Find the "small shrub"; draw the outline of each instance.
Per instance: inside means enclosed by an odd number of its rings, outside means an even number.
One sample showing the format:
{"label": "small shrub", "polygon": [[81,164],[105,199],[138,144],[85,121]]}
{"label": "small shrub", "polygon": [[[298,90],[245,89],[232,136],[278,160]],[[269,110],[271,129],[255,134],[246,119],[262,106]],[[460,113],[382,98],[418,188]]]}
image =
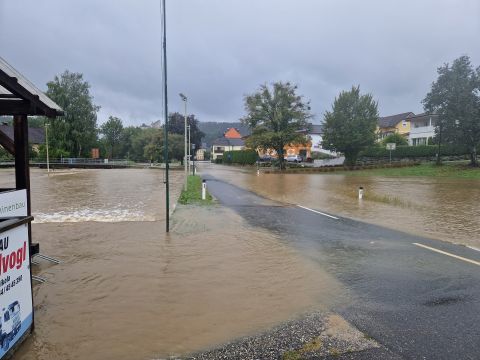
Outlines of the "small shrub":
{"label": "small shrub", "polygon": [[238,150],[236,151],[228,151],[224,152],[223,157],[223,162],[226,164],[254,165],[258,159],[258,153],[254,150]]}

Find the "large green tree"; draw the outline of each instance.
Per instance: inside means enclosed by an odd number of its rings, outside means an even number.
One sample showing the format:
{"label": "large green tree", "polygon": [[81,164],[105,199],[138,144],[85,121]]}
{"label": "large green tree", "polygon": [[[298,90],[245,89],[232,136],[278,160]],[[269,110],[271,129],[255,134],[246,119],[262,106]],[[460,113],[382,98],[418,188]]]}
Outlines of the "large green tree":
{"label": "large green tree", "polygon": [[436,125],[436,139],[438,143],[444,142],[451,143],[464,144],[468,147],[470,154],[470,164],[478,167],[477,153],[480,142],[480,67],[474,68],[468,56],[462,56],[453,61],[452,65],[447,63],[437,69],[438,77],[436,81],[432,83],[431,89],[423,101],[424,107],[427,112],[439,114],[439,118]]}
{"label": "large green tree", "polygon": [[[149,136],[148,143],[144,147],[144,157],[151,161],[164,161],[164,142],[163,129],[155,129]],[[173,160],[182,161],[184,154],[184,139],[183,135],[177,134],[169,133],[168,145],[168,149],[169,163]]]}
{"label": "large green tree", "polygon": [[[177,112],[169,114],[169,120],[168,129],[169,133],[176,134],[184,135],[185,131],[185,116]],[[195,118],[195,115],[187,115],[187,123],[190,127],[190,140],[192,144],[195,144],[197,149],[201,147],[201,139],[206,135],[198,128],[198,119]]]}
{"label": "large green tree", "polygon": [[97,112],[101,108],[93,103],[93,98],[90,93],[90,86],[88,82],[83,79],[83,75],[79,73],[72,73],[67,70],[59,76],[55,76],[54,80],[46,84],[48,88],[46,94],[61,107],[63,108],[65,115],[52,121],[50,138],[52,147],[65,150],[69,152],[70,156],[88,156],[91,147],[95,144],[97,137]]}
{"label": "large green tree", "polygon": [[255,149],[269,150],[273,149],[277,153],[281,169],[285,169],[284,156],[284,147],[290,144],[305,144],[308,140],[302,130],[309,128],[308,119],[312,117],[309,102],[304,102],[303,97],[296,94],[297,86],[287,82],[274,82],[272,86],[262,85],[257,92],[245,96],[244,101],[244,105],[247,115],[240,120],[251,128],[252,132],[246,143],[250,146]]}
{"label": "large green tree", "polygon": [[358,157],[359,152],[369,146],[374,144],[376,137],[375,132],[379,115],[378,112],[378,107],[371,94],[360,95],[360,86],[356,86],[349,91],[342,91],[335,100],[331,111],[326,111],[324,119],[324,130],[322,146],[326,149],[345,154],[345,164],[349,166],[354,166]]}
{"label": "large green tree", "polygon": [[385,145],[389,143],[394,143],[397,145],[408,145],[408,141],[407,138],[398,133],[395,133],[388,135],[382,140],[382,144]]}
{"label": "large green tree", "polygon": [[114,158],[114,150],[116,145],[122,140],[123,130],[123,124],[121,119],[117,117],[110,116],[108,120],[101,126],[100,131],[103,134],[105,143],[109,149],[110,154],[110,158]]}

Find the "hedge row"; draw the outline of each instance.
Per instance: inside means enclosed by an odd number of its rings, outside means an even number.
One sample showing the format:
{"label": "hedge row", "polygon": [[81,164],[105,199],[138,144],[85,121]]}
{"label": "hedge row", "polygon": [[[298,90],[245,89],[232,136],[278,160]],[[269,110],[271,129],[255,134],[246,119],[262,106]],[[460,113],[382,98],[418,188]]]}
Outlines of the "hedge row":
{"label": "hedge row", "polygon": [[[424,145],[422,146],[397,146],[395,150],[392,151],[392,158],[405,158],[428,157],[435,157],[439,148],[435,145]],[[455,156],[468,154],[468,149],[463,145],[455,145],[448,144],[440,146],[440,156]],[[370,147],[360,153],[360,157],[378,158],[389,157],[390,155],[390,151],[383,147]]]}
{"label": "hedge row", "polygon": [[228,164],[253,165],[258,159],[258,153],[254,150],[240,150],[236,151],[228,151],[224,152],[223,157],[223,164]]}

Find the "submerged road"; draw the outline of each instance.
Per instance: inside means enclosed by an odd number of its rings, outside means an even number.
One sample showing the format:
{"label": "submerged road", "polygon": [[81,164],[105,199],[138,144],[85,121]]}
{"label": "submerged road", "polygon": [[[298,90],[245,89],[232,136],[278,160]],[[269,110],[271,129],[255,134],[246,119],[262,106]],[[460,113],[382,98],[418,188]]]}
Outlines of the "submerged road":
{"label": "submerged road", "polygon": [[261,227],[278,234],[286,242],[300,250],[345,285],[353,295],[353,299],[334,309],[361,330],[390,350],[392,354],[381,358],[403,359],[480,359],[480,252],[466,247],[416,236],[326,213],[319,209],[310,209],[298,204],[284,204],[267,199],[208,175],[208,170],[202,175],[207,181],[209,191],[225,206],[232,208],[253,226]]}

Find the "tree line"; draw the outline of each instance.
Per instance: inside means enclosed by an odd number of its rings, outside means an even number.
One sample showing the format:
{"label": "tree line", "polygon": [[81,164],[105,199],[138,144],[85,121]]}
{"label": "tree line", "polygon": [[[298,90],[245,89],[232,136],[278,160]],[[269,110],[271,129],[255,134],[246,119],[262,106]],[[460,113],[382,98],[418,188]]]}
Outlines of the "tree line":
{"label": "tree line", "polygon": [[[128,159],[134,161],[163,161],[164,141],[164,126],[155,127],[137,126],[125,126],[120,118],[115,116],[110,116],[106,122],[100,125],[97,121],[97,116],[100,106],[96,105],[90,91],[90,84],[84,80],[83,74],[66,71],[47,83],[47,96],[57,103],[64,111],[65,115],[53,120],[41,117],[29,117],[29,127],[48,127],[49,154],[51,158],[86,157],[91,157],[91,148],[98,148],[102,158],[115,158]],[[183,162],[184,150],[184,115],[174,112],[169,115],[169,158]],[[190,127],[191,143],[199,148],[204,134],[198,129],[198,119],[193,115],[187,115],[187,123]],[[32,151],[32,158],[46,159],[46,145],[40,145],[38,152]]]}
{"label": "tree line", "polygon": [[[480,67],[474,68],[468,56],[461,56],[450,64],[445,64],[437,69],[438,79],[431,84],[431,89],[422,101],[425,112],[438,115],[439,120],[436,125],[434,143],[438,144],[438,154],[442,144],[456,145],[461,144],[467,148],[472,166],[478,166],[477,153],[480,142]],[[246,142],[252,148],[264,150],[273,150],[277,153],[281,168],[284,168],[284,148],[291,144],[305,144],[309,141],[304,134],[309,126],[308,120],[313,117],[309,103],[296,93],[297,87],[291,83],[276,82],[271,86],[263,85],[255,93],[245,96],[244,103],[246,115],[240,120],[252,129],[252,134]],[[349,90],[343,91],[335,98],[331,110],[325,112],[323,120],[324,129],[322,147],[345,155],[345,164],[349,166],[355,165],[360,152],[372,146],[379,146],[376,133],[379,116],[378,103],[371,94],[361,94],[359,86],[354,86]],[[404,144],[406,140],[395,135],[387,140]]]}

